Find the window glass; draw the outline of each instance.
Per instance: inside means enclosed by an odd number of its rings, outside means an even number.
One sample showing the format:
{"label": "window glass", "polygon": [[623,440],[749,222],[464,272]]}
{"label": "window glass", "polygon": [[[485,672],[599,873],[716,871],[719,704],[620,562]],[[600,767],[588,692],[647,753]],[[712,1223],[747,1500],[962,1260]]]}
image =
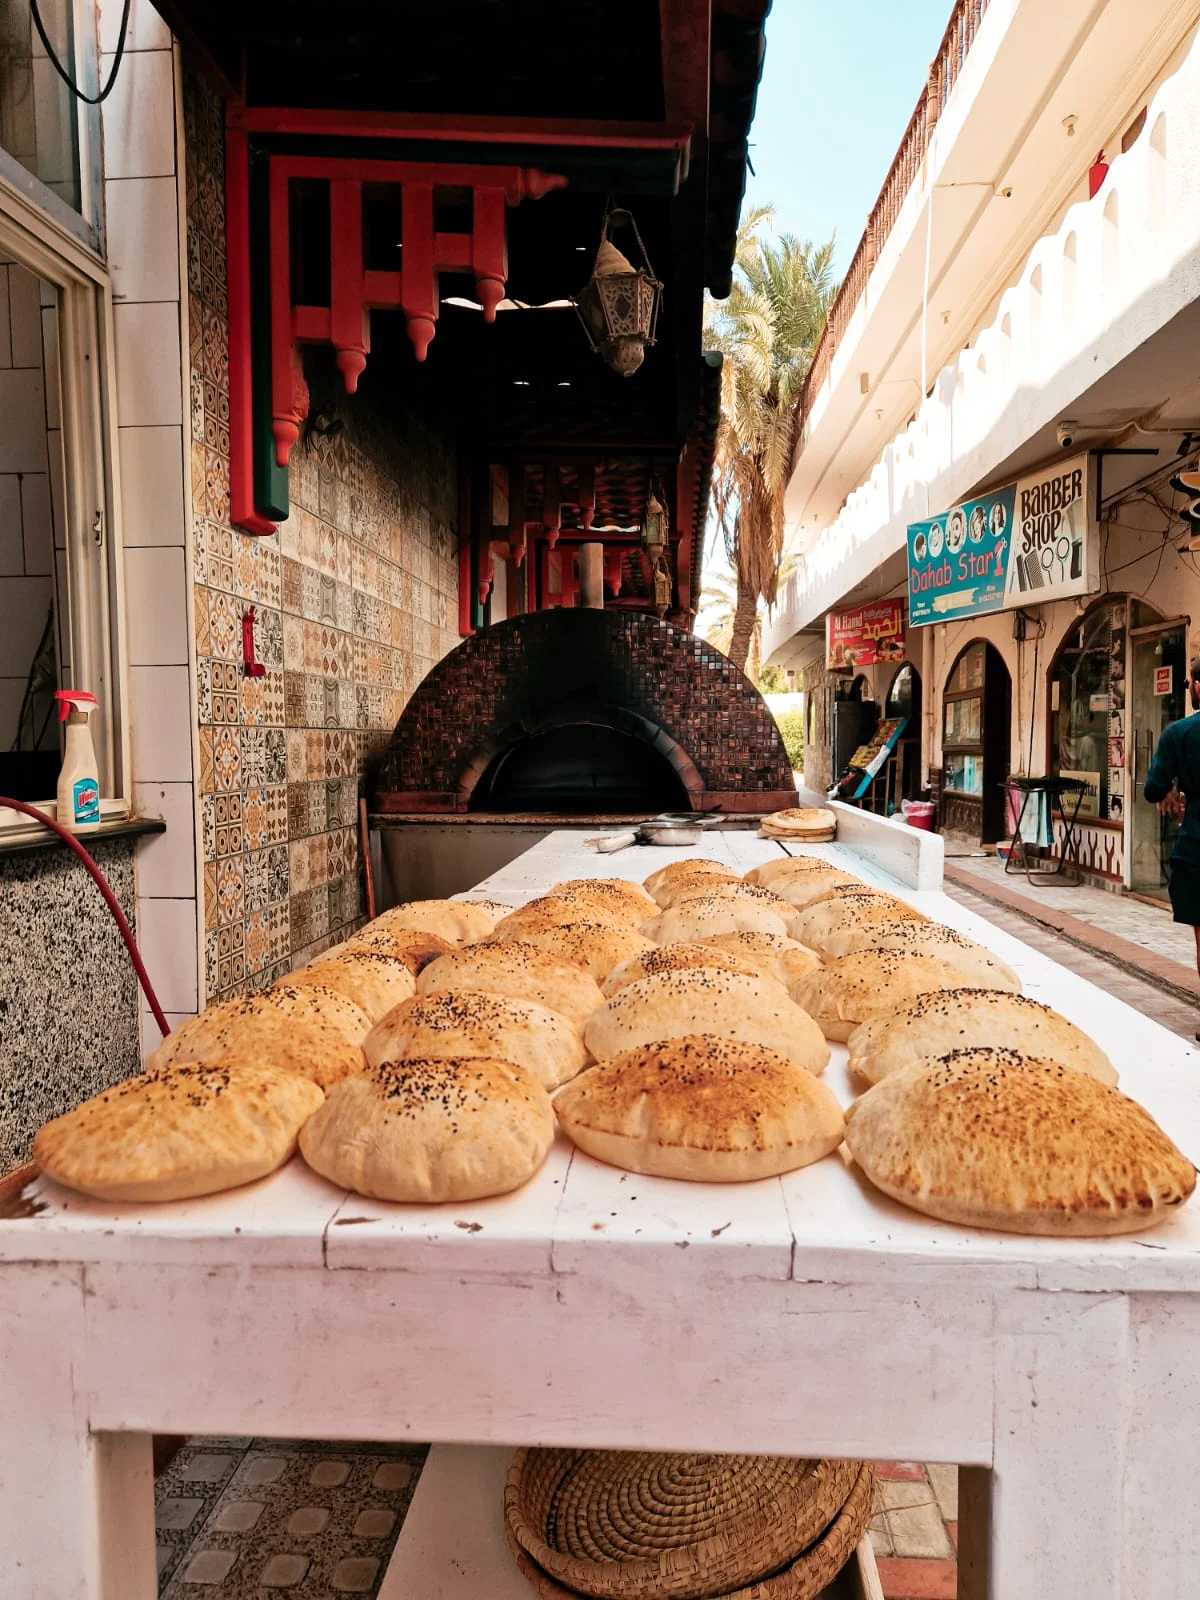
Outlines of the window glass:
{"label": "window glass", "polygon": [[[34,27],[28,0],[0,0],[0,146],[75,211],[81,210],[77,104],[70,90],[56,71]],[[82,81],[77,61],[70,0],[39,0],[39,14],[58,60],[77,83]]]}
{"label": "window glass", "polygon": [[912,715],[913,693],[913,670],[911,665],[907,664],[899,670],[893,681],[887,697],[886,706],[889,717],[902,716],[908,717]]}
{"label": "window glass", "polygon": [[1051,768],[1054,774],[1081,777],[1090,787],[1080,813],[1114,821],[1122,816],[1125,788],[1125,739],[1126,733],[1125,662],[1128,613],[1125,599],[1103,602],[1080,619],[1060,649],[1051,677],[1050,694],[1051,734]]}

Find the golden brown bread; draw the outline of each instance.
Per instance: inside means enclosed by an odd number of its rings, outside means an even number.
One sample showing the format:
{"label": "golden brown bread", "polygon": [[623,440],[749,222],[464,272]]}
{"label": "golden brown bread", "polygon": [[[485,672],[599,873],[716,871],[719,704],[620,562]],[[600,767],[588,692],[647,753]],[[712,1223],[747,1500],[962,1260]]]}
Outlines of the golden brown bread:
{"label": "golden brown bread", "polygon": [[497,918],[488,907],[477,902],[434,899],[404,903],[381,913],[371,926],[381,931],[414,930],[436,935],[454,944],[465,944],[484,936],[492,930]]}
{"label": "golden brown bread", "polygon": [[325,952],[320,959],[326,960],[338,958],[349,951],[365,949],[378,950],[403,962],[415,977],[430,961],[459,947],[454,942],[420,930],[381,926],[377,920],[365,925],[347,940]]}
{"label": "golden brown bread", "polygon": [[615,968],[601,986],[605,996],[609,997],[628,984],[659,973],[701,967],[707,967],[754,976],[764,976],[759,966],[730,951],[719,949],[710,943],[684,942],[658,946],[648,942],[648,948]]}
{"label": "golden brown bread", "polygon": [[517,999],[532,1000],[563,1016],[579,1029],[603,1002],[603,996],[594,979],[580,967],[522,940],[507,940],[475,945],[439,958],[423,969],[417,981],[418,994],[425,995],[456,989],[477,989]]}
{"label": "golden brown bread", "polygon": [[820,956],[802,944],[787,937],[743,930],[738,932],[711,935],[698,942],[704,946],[719,949],[753,965],[762,975],[780,982],[789,987],[822,964]]}
{"label": "golden brown bread", "polygon": [[891,950],[914,955],[928,955],[945,962],[967,979],[985,987],[1005,989],[1017,994],[1021,992],[1022,984],[1014,970],[983,946],[948,927],[938,923],[909,921],[881,927],[871,924],[861,928],[848,927],[826,936],[825,943],[827,956],[835,957],[867,949]]}
{"label": "golden brown bread", "polygon": [[837,818],[835,813],[825,808],[798,807],[779,810],[763,818],[762,829],[771,836],[787,839],[794,838],[798,840],[832,837],[836,831]]}
{"label": "golden brown bread", "polygon": [[773,889],[777,880],[785,880],[802,872],[814,870],[825,871],[837,865],[818,855],[797,852],[789,855],[780,855],[744,874],[744,882]]}
{"label": "golden brown bread", "polygon": [[655,914],[656,904],[651,895],[641,885],[622,878],[613,877],[598,879],[574,879],[554,884],[549,892],[553,895],[578,894],[609,910],[621,913],[631,925],[636,926],[648,916]]}
{"label": "golden brown bread", "polygon": [[584,1031],[585,1044],[598,1060],[612,1057],[635,1047],[700,1032],[752,1043],[780,1053],[816,1075],[828,1064],[829,1051],[818,1025],[772,980],[704,967],[662,973],[641,979],[620,989],[593,1015]]}
{"label": "golden brown bread", "polygon": [[[645,952],[655,950],[655,943],[627,924],[616,925],[579,919],[567,924],[547,928],[525,927],[520,929],[520,939],[580,966],[600,984],[618,966]],[[503,937],[498,930],[493,939]]]}
{"label": "golden brown bread", "polygon": [[793,913],[831,898],[847,894],[860,896],[878,893],[859,878],[836,868],[813,868],[774,879],[771,889],[793,908]]}
{"label": "golden brown bread", "polygon": [[1140,1231],[1170,1216],[1194,1191],[1196,1170],[1142,1107],[1091,1077],[1055,1062],[1004,1049],[968,1049],[890,1074],[852,1105],[846,1117],[848,1148],[871,1182],[891,1197],[927,1215],[970,1226],[1051,1235],[1103,1235]]}
{"label": "golden brown bread", "polygon": [[860,893],[846,892],[833,899],[826,899],[796,912],[789,921],[788,930],[791,936],[823,955],[827,955],[827,942],[831,936],[848,927],[895,925],[902,922],[927,920],[919,912],[898,899],[873,891]]}
{"label": "golden brown bread", "polygon": [[730,897],[711,893],[667,908],[656,921],[643,924],[643,931],[663,944],[699,940],[715,934],[742,931],[766,932],[783,938],[787,933],[786,908],[749,897]]}
{"label": "golden brown bread", "polygon": [[523,1068],[503,1059],[479,1057],[455,1060],[410,1058],[384,1063],[338,1085],[301,1131],[299,1147],[308,1165],[334,1183],[368,1197],[394,1201],[436,1203],[477,1199],[509,1192],[526,1182],[540,1167],[554,1137],[554,1115],[547,1092]]}
{"label": "golden brown bread", "polygon": [[644,882],[644,887],[661,907],[669,900],[669,886],[680,878],[703,874],[707,874],[719,881],[736,881],[739,875],[726,864],[703,858],[689,857],[671,862],[648,875]]}
{"label": "golden brown bread", "polygon": [[630,1171],[693,1181],[718,1182],[750,1181],[796,1169],[821,1158],[841,1144],[844,1124],[840,1106],[829,1088],[790,1059],[756,1044],[712,1036],[692,1035],[634,1048],[585,1071],[556,1096],[555,1108],[561,1127],[578,1147],[598,1159]]}
{"label": "golden brown bread", "polygon": [[977,987],[944,962],[931,957],[894,951],[867,950],[827,960],[820,968],[800,979],[789,991],[794,1001],[810,1014],[830,1040],[846,1041],[859,1024],[879,1016],[889,1015],[911,1004],[921,995],[938,991]]}
{"label": "golden brown bread", "polygon": [[289,982],[294,986],[302,987],[314,985],[336,992],[353,1002],[372,1022],[376,1022],[392,1008],[415,993],[415,980],[407,963],[378,947],[345,951],[338,956],[321,958],[292,972]]}
{"label": "golden brown bread", "polygon": [[898,1070],[942,1056],[956,1049],[1002,1045],[1041,1058],[1054,1060],[1114,1087],[1118,1076],[1108,1057],[1095,1042],[1073,1024],[1044,1005],[1021,995],[993,989],[968,988],[927,994],[899,1010],[862,1024],[851,1033],[849,1041],[849,1069],[870,1084]]}
{"label": "golden brown bread", "polygon": [[323,1092],[306,1076],[253,1063],[253,1057],[216,1064],[188,1063],[148,1071],[121,1083],[44,1126],[35,1138],[34,1157],[42,1171],[59,1183],[99,1199],[137,1203],[186,1199],[239,1186],[275,1172],[295,1151],[299,1129],[324,1100]]}
{"label": "golden brown bread", "polygon": [[596,898],[568,891],[560,895],[556,894],[539,897],[512,911],[497,923],[488,938],[492,940],[522,939],[527,932],[553,929],[586,920],[593,925],[601,925],[616,929],[628,929],[631,925],[627,914],[599,904]]}
{"label": "golden brown bread", "polygon": [[586,1065],[589,1057],[578,1032],[568,1020],[536,1003],[465,989],[419,997],[399,1005],[370,1031],[363,1052],[370,1067],[407,1057],[454,1059],[497,1057],[517,1063],[549,1091],[573,1077]]}
{"label": "golden brown bread", "polygon": [[727,878],[709,873],[682,874],[660,888],[657,896],[663,911],[693,899],[713,896],[744,899],[770,905],[776,898],[770,891],[747,883],[735,875]]}
{"label": "golden brown bread", "polygon": [[190,1031],[187,1023],[169,1035],[147,1061],[147,1070],[159,1070],[174,1064],[191,1063],[216,1064],[226,1060],[241,1060],[303,1075],[325,1090],[363,1067],[364,1061],[361,1045],[349,1043],[343,1032],[322,1017],[289,1018],[276,1011],[246,1011],[240,998],[209,1007],[201,1015],[208,1021],[204,1031]]}

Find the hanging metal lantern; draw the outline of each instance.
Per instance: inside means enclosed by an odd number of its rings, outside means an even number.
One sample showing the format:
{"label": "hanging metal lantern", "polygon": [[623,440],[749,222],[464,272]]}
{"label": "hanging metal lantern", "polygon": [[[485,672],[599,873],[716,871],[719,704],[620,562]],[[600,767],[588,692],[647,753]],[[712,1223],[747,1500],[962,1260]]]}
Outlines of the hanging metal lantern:
{"label": "hanging metal lantern", "polygon": [[653,560],[666,547],[669,523],[668,515],[658,496],[656,484],[652,482],[646,508],[642,532],[643,544]]}
{"label": "hanging metal lantern", "polygon": [[[629,377],[641,367],[646,347],[654,343],[663,285],[655,278],[633,216],[628,210],[610,208],[606,213],[592,276],[573,301],[593,349],[619,374]],[[617,226],[632,229],[643,264],[636,268],[611,241],[610,235]]]}

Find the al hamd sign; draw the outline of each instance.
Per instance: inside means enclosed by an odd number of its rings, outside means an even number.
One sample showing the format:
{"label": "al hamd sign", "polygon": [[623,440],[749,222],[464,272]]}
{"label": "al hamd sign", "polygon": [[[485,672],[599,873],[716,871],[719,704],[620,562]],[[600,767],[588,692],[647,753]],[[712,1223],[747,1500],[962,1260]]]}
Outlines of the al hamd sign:
{"label": "al hamd sign", "polygon": [[941,516],[908,526],[909,625],[920,626],[1088,594],[1099,588],[1097,541],[1095,537],[1089,457],[1085,454],[953,507]]}
{"label": "al hamd sign", "polygon": [[826,619],[826,665],[828,670],[849,670],[882,662],[904,660],[904,609],[902,600],[888,599],[865,605],[849,612],[829,613]]}

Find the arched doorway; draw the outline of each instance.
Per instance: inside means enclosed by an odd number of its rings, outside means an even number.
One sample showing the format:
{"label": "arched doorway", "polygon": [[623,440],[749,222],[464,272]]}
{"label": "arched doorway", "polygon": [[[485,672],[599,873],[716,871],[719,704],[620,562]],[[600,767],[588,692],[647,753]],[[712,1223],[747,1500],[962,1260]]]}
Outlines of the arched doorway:
{"label": "arched doorway", "polygon": [[1005,794],[1003,786],[1010,770],[1011,711],[1011,677],[998,649],[980,638],[966,645],[954,661],[944,685],[942,715],[942,827],[985,844],[1000,842],[1005,833]]}
{"label": "arched doorway", "polygon": [[921,770],[922,687],[919,671],[910,663],[904,663],[893,676],[885,698],[884,718],[890,720],[902,717],[906,719],[906,726],[897,747],[901,771],[900,776],[901,799],[914,799],[919,797]]}

